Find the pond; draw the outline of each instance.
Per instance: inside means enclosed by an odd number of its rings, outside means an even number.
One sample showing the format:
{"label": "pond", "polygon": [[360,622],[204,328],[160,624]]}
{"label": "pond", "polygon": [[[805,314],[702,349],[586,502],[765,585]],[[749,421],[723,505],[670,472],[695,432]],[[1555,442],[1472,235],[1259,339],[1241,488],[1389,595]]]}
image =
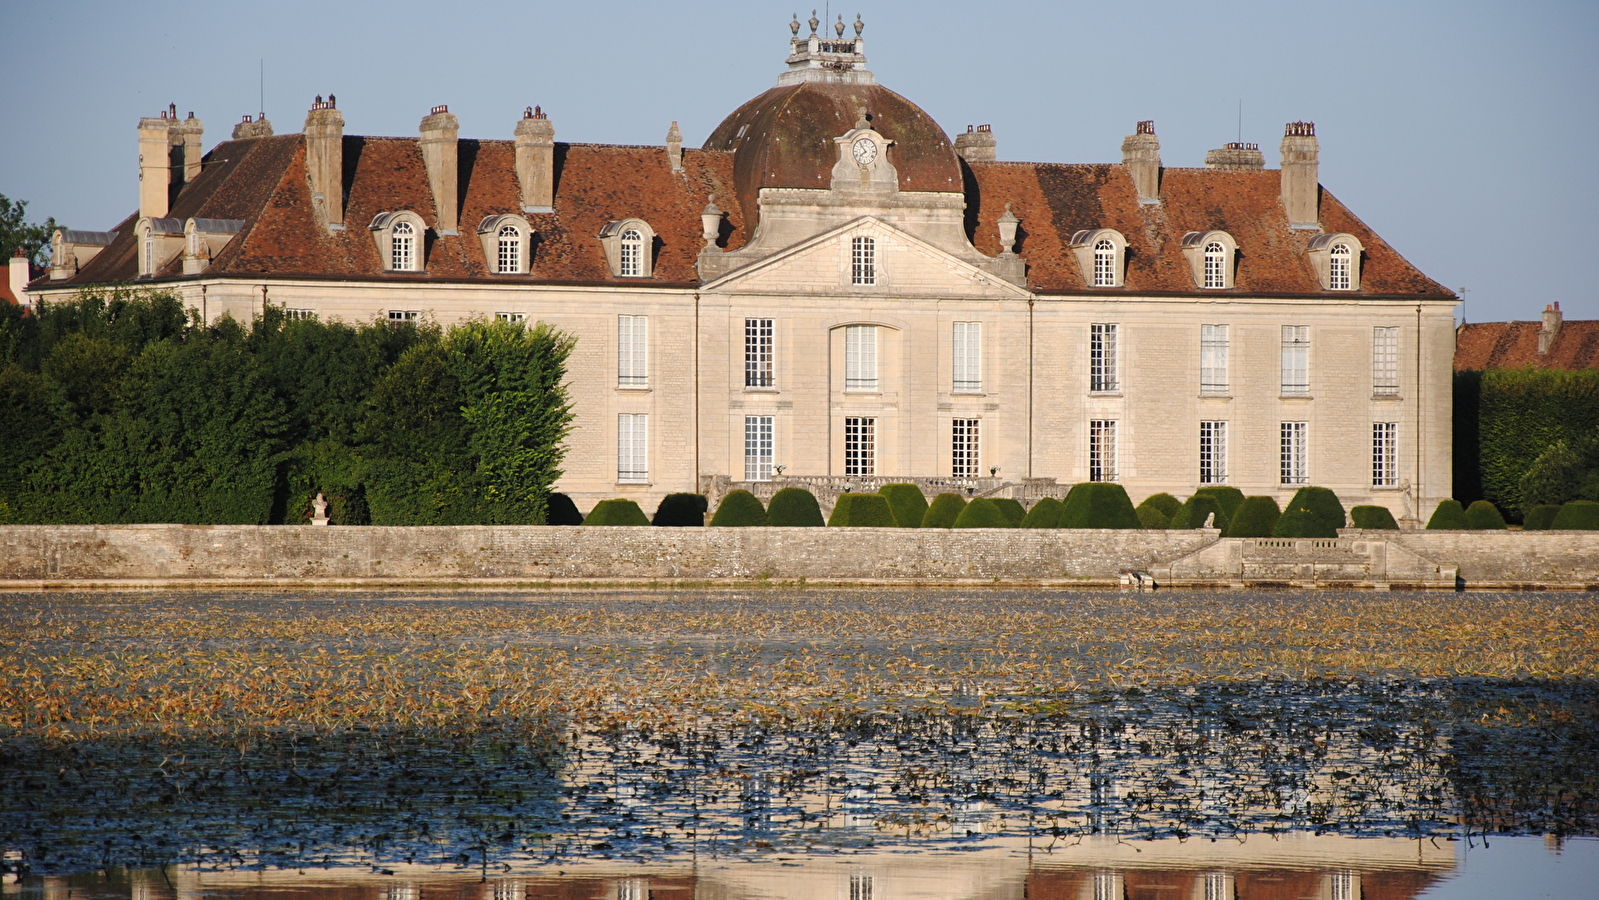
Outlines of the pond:
{"label": "pond", "polygon": [[9,894],[147,899],[291,890],[403,900],[448,893],[488,900],[555,895],[613,900],[813,895],[842,900],[984,896],[1122,898],[1475,896],[1511,879],[1519,896],[1568,896],[1599,874],[1599,605],[1588,595],[827,590],[292,592],[17,594],[0,597],[9,630],[0,646],[0,843]]}

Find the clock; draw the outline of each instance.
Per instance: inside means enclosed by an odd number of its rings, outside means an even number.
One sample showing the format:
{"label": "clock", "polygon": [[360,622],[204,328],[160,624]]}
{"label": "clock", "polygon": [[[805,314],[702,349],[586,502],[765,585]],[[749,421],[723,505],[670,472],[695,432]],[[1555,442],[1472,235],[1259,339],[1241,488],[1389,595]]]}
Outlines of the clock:
{"label": "clock", "polygon": [[870,165],[875,159],[878,153],[876,142],[868,137],[861,137],[852,144],[852,153],[855,160],[859,165],[864,166]]}

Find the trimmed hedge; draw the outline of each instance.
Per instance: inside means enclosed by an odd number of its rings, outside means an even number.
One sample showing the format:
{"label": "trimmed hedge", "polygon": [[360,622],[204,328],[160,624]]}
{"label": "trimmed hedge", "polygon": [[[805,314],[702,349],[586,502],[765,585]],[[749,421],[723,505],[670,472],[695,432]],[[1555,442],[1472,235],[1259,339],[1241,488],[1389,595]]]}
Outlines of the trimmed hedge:
{"label": "trimmed hedge", "polygon": [[966,504],[952,526],[958,529],[983,528],[1008,528],[1013,527],[998,504],[991,498],[977,498]]}
{"label": "trimmed hedge", "polygon": [[1017,527],[1036,529],[1042,528],[1046,529],[1059,527],[1060,520],[1064,507],[1060,501],[1050,497],[1044,497],[1033,504]]}
{"label": "trimmed hedge", "polygon": [[1273,537],[1288,538],[1321,538],[1336,537],[1336,531],[1328,528],[1325,521],[1308,508],[1302,507],[1292,507],[1280,517],[1273,531]]}
{"label": "trimmed hedge", "polygon": [[1168,493],[1162,492],[1147,497],[1139,506],[1150,506],[1159,510],[1169,521],[1182,506],[1182,501]]}
{"label": "trimmed hedge", "polygon": [[1223,534],[1228,537],[1242,537],[1259,538],[1272,536],[1282,513],[1275,499],[1269,496],[1251,496],[1245,498],[1238,508],[1236,516],[1231,518]]}
{"label": "trimmed hedge", "polygon": [[1465,513],[1469,527],[1474,530],[1503,530],[1507,527],[1504,518],[1493,504],[1485,500],[1479,500],[1474,502],[1467,508]]}
{"label": "trimmed hedge", "polygon": [[1466,516],[1465,510],[1457,500],[1451,499],[1441,501],[1425,527],[1429,530],[1469,530],[1471,526]]}
{"label": "trimmed hedge", "polygon": [[1388,507],[1375,505],[1357,505],[1350,510],[1350,517],[1353,527],[1374,530],[1398,530],[1398,525]]}
{"label": "trimmed hedge", "polygon": [[1482,498],[1517,513],[1547,499],[1522,497],[1522,482],[1544,454],[1558,442],[1566,441],[1573,452],[1584,439],[1599,433],[1599,369],[1571,370],[1529,369],[1500,369],[1481,373],[1478,391],[1478,454],[1481,476]]}
{"label": "trimmed hedge", "polygon": [[879,494],[871,493],[845,493],[840,496],[827,523],[828,527],[896,527],[896,523],[886,498]]}
{"label": "trimmed hedge", "polygon": [[636,502],[630,499],[611,499],[601,501],[593,508],[582,523],[587,526],[649,526],[650,522]]}
{"label": "trimmed hedge", "polygon": [[1528,530],[1549,530],[1558,514],[1561,508],[1559,505],[1546,504],[1533,507],[1524,518],[1523,529]]}
{"label": "trimmed hedge", "polygon": [[935,497],[924,516],[921,528],[951,528],[966,504],[966,500],[957,493],[945,492]]}
{"label": "trimmed hedge", "polygon": [[1306,486],[1298,490],[1284,510],[1301,509],[1308,510],[1325,524],[1329,532],[1328,536],[1336,537],[1336,529],[1345,527],[1347,523],[1344,508],[1334,492],[1326,488],[1314,486]]}
{"label": "trimmed hedge", "polygon": [[1122,485],[1108,482],[1091,482],[1076,484],[1067,495],[1061,518],[1061,528],[1096,528],[1137,529],[1141,527],[1141,523]]}
{"label": "trimmed hedge", "polygon": [[746,490],[739,489],[729,492],[722,500],[714,516],[709,524],[714,527],[750,527],[765,526],[769,524],[768,516],[759,499]]}
{"label": "trimmed hedge", "polygon": [[704,495],[693,493],[672,493],[665,496],[661,501],[652,520],[652,525],[666,527],[688,527],[703,526],[705,522],[705,514],[708,508],[708,498]]}
{"label": "trimmed hedge", "polygon": [[1169,518],[1158,508],[1148,505],[1141,505],[1135,508],[1135,513],[1139,519],[1141,528],[1151,530],[1161,530],[1169,527]]}
{"label": "trimmed hedge", "polygon": [[897,483],[882,486],[878,492],[887,499],[896,524],[900,527],[919,528],[928,506],[926,499],[922,492],[916,485],[907,483]]}
{"label": "trimmed hedge", "polygon": [[1241,490],[1233,486],[1221,485],[1214,485],[1200,488],[1194,493],[1209,495],[1216,499],[1222,510],[1227,521],[1231,521],[1245,498]]}
{"label": "trimmed hedge", "polygon": [[1599,530],[1599,502],[1583,500],[1576,500],[1563,505],[1553,521],[1552,528],[1556,530]]}
{"label": "trimmed hedge", "polygon": [[825,523],[815,496],[806,489],[795,487],[785,487],[776,493],[768,505],[767,512],[768,524],[772,526],[789,527],[823,527]]}
{"label": "trimmed hedge", "polygon": [[575,526],[583,524],[584,517],[569,496],[563,493],[552,493],[549,498],[547,524],[558,526]]}
{"label": "trimmed hedge", "polygon": [[1027,510],[1020,502],[1012,498],[991,498],[993,503],[999,508],[1009,524],[1013,527],[1019,526],[1026,515]]}
{"label": "trimmed hedge", "polygon": [[1173,529],[1194,529],[1203,527],[1209,516],[1214,515],[1213,526],[1225,532],[1229,521],[1217,498],[1212,495],[1197,493],[1190,497],[1172,518],[1167,527]]}

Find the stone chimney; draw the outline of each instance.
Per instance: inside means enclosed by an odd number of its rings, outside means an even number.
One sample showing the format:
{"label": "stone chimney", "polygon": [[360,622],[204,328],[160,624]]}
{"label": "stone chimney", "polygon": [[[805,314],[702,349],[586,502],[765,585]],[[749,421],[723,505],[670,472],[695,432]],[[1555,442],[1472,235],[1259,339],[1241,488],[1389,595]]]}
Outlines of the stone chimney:
{"label": "stone chimney", "polygon": [[1547,354],[1563,322],[1563,318],[1559,303],[1548,304],[1542,315],[1542,321],[1538,338],[1538,354],[1543,356]]}
{"label": "stone chimney", "polygon": [[330,94],[325,102],[319,94],[307,116],[304,130],[306,149],[306,162],[313,206],[330,231],[344,230],[342,150],[344,123],[341,113],[337,110],[335,96]]}
{"label": "stone chimney", "polygon": [[8,282],[11,294],[19,304],[25,306],[29,305],[25,290],[30,278],[31,271],[29,258],[25,249],[17,248],[9,262],[8,277]]}
{"label": "stone chimney", "polygon": [[273,136],[272,126],[263,112],[257,117],[244,115],[241,122],[235,125],[232,132],[232,140],[238,140]]}
{"label": "stone chimney", "polygon": [[668,161],[673,172],[679,172],[683,171],[682,162],[682,147],[683,139],[677,122],[673,121],[666,138]]}
{"label": "stone chimney", "polygon": [[515,131],[515,162],[524,213],[553,213],[554,177],[554,127],[540,107],[527,108]]}
{"label": "stone chimney", "polygon": [[1223,148],[1208,151],[1205,158],[1207,168],[1221,170],[1247,171],[1264,170],[1264,156],[1256,143],[1227,142]]}
{"label": "stone chimney", "polygon": [[1293,122],[1287,124],[1281,147],[1282,164],[1281,175],[1281,200],[1287,214],[1291,228],[1319,230],[1319,144],[1315,136],[1315,127],[1313,122]]}
{"label": "stone chimney", "polygon": [[1139,196],[1140,204],[1159,204],[1159,190],[1161,166],[1159,141],[1155,134],[1153,120],[1145,120],[1137,123],[1135,134],[1124,139],[1122,146],[1123,164],[1128,170]]}
{"label": "stone chimney", "polygon": [[139,209],[141,218],[160,218],[166,216],[170,205],[174,163],[172,148],[173,126],[178,124],[174,112],[163,111],[159,117],[140,118],[138,130],[139,154]]}
{"label": "stone chimney", "polygon": [[444,104],[432,108],[431,113],[422,119],[420,126],[420,145],[436,210],[436,229],[440,235],[458,235],[458,120]]}
{"label": "stone chimney", "polygon": [[181,140],[182,174],[182,184],[191,183],[201,173],[203,150],[203,125],[191,110],[183,123],[174,123],[172,130],[174,134],[174,144]]}
{"label": "stone chimney", "polygon": [[954,144],[957,155],[969,161],[994,161],[997,156],[996,140],[991,131],[991,125],[986,124],[977,126],[968,125],[967,133],[957,134]]}

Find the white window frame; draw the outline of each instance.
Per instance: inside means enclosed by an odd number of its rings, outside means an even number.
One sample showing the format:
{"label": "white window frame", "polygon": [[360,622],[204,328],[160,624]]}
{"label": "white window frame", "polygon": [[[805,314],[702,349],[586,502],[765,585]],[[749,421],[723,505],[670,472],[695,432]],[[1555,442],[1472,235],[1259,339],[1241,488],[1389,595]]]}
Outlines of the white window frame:
{"label": "white window frame", "polygon": [[403,324],[414,323],[420,320],[420,311],[414,310],[398,310],[393,309],[388,310],[387,317],[388,322],[391,326]]}
{"label": "white window frame", "polygon": [[648,414],[618,414],[617,451],[618,455],[617,484],[649,484],[648,447],[649,430],[648,425]]}
{"label": "white window frame", "polygon": [[520,274],[522,270],[521,252],[522,238],[520,229],[510,223],[501,226],[497,233],[496,250],[496,273],[501,274]]}
{"label": "white window frame", "polygon": [[1309,483],[1308,464],[1308,422],[1282,422],[1280,428],[1280,485],[1284,488],[1296,488]]}
{"label": "white window frame", "polygon": [[1221,289],[1227,287],[1225,272],[1225,262],[1226,248],[1220,241],[1211,241],[1205,245],[1203,253],[1204,261],[1204,279],[1203,288],[1208,289]]}
{"label": "white window frame", "polygon": [[525,323],[527,314],[518,312],[495,312],[495,320],[510,323]]}
{"label": "white window frame", "polygon": [[487,215],[480,223],[477,230],[488,271],[495,275],[523,275],[530,271],[533,228],[526,219],[516,214]]}
{"label": "white window frame", "polygon": [[642,264],[643,252],[643,235],[637,228],[630,228],[623,231],[619,237],[619,263],[618,276],[623,277],[641,277],[643,268]]}
{"label": "white window frame", "polygon": [[845,392],[876,393],[879,389],[878,364],[879,327],[872,325],[845,325]]}
{"label": "white window frame", "polygon": [[745,388],[775,389],[775,333],[774,320],[770,318],[745,318]]}
{"label": "white window frame", "polygon": [[1391,422],[1373,423],[1372,488],[1393,488],[1398,486],[1398,463],[1397,444],[1398,424]]}
{"label": "white window frame", "polygon": [[1299,325],[1283,325],[1281,329],[1281,395],[1286,396],[1310,396],[1310,339],[1309,326]]}
{"label": "white window frame", "polygon": [[1234,288],[1237,253],[1237,242],[1229,233],[1219,230],[1201,232],[1186,232],[1181,241],[1182,251],[1190,267],[1191,276],[1197,288],[1204,290],[1221,290]]}
{"label": "white window frame", "polygon": [[952,454],[951,473],[953,478],[974,478],[979,476],[980,470],[981,435],[981,420],[977,418],[954,418],[952,422]]}
{"label": "white window frame", "polygon": [[1200,389],[1202,394],[1216,396],[1226,396],[1230,391],[1229,374],[1229,326],[1224,324],[1214,325],[1201,325],[1201,366]]}
{"label": "white window frame", "polygon": [[147,224],[141,229],[140,244],[140,254],[139,275],[146,277],[152,277],[155,273],[155,241],[153,228]]}
{"label": "white window frame", "polygon": [[285,320],[290,321],[296,321],[315,320],[317,317],[315,310],[304,308],[289,308],[285,307],[283,310]]}
{"label": "white window frame", "polygon": [[1329,249],[1328,262],[1328,290],[1351,290],[1353,281],[1352,276],[1353,262],[1351,256],[1352,252],[1350,246],[1346,243],[1341,242],[1332,245]]}
{"label": "white window frame", "polygon": [[763,416],[745,416],[745,435],[744,480],[754,482],[770,481],[773,475],[775,418],[769,415]]}
{"label": "white window frame", "polygon": [[401,220],[394,223],[390,230],[390,248],[389,269],[393,271],[408,272],[417,270],[416,261],[416,230],[413,224],[405,220]]}
{"label": "white window frame", "polygon": [[952,327],[952,393],[981,393],[983,389],[982,366],[982,322],[953,322]]}
{"label": "white window frame", "polygon": [[1372,362],[1373,396],[1390,397],[1398,396],[1400,392],[1398,360],[1399,328],[1394,326],[1378,326],[1373,328]]}
{"label": "white window frame", "polygon": [[1118,358],[1119,350],[1118,325],[1114,323],[1093,323],[1090,327],[1090,383],[1089,388],[1091,393],[1114,393],[1120,390]]}
{"label": "white window frame", "polygon": [[875,476],[876,435],[875,431],[876,417],[846,417],[844,431],[844,474],[848,476]]}
{"label": "white window frame", "polygon": [[622,278],[652,278],[656,234],[646,221],[636,218],[622,220],[612,220],[602,227],[599,236],[606,253],[613,277]]}
{"label": "white window frame", "polygon": [[648,369],[648,316],[618,315],[617,320],[617,387],[625,389],[649,389]]}
{"label": "white window frame", "polygon": [[1119,481],[1117,420],[1109,419],[1096,419],[1089,422],[1089,482],[1114,482]]}
{"label": "white window frame", "polygon": [[1077,231],[1073,234],[1070,243],[1086,286],[1093,288],[1121,288],[1124,283],[1126,252],[1127,243],[1125,237],[1115,229],[1102,228]]}
{"label": "white window frame", "polygon": [[1102,238],[1095,242],[1093,250],[1094,267],[1093,272],[1093,287],[1116,287],[1117,254],[1114,242],[1106,238]]}
{"label": "white window frame", "polygon": [[1200,422],[1199,441],[1199,484],[1204,485],[1223,485],[1228,483],[1228,455],[1227,440],[1228,422],[1221,420],[1205,420]]}
{"label": "white window frame", "polygon": [[874,878],[872,874],[859,872],[850,874],[849,891],[849,900],[874,900]]}
{"label": "white window frame", "polygon": [[1331,291],[1361,291],[1361,260],[1365,250],[1357,237],[1345,233],[1318,234],[1310,242],[1308,252],[1318,279],[1323,289]]}
{"label": "white window frame", "polygon": [[857,286],[875,286],[878,282],[878,270],[875,237],[862,235],[853,237],[851,243],[851,284]]}

